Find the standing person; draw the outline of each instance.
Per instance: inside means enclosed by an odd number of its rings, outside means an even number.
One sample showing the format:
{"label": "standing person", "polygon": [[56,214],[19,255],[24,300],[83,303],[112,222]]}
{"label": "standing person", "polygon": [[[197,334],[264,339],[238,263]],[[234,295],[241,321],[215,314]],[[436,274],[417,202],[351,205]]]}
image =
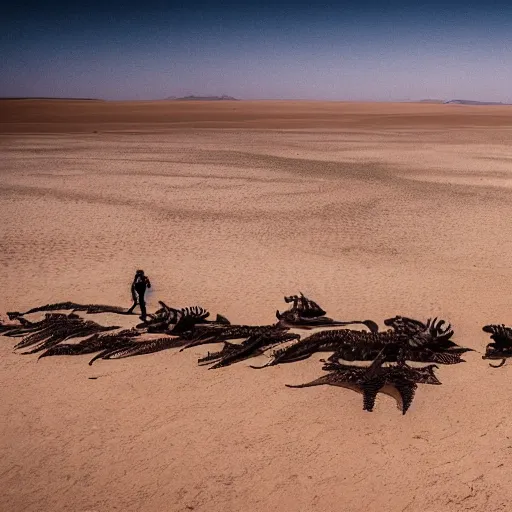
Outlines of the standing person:
{"label": "standing person", "polygon": [[137,270],[135,276],[134,280],[132,284],[131,289],[132,296],[134,303],[127,313],[129,314],[132,313],[138,303],[140,306],[141,314],[140,319],[145,321],[147,316],[145,302],[144,297],[146,288],[151,288],[151,284],[148,277],[145,275],[143,270]]}

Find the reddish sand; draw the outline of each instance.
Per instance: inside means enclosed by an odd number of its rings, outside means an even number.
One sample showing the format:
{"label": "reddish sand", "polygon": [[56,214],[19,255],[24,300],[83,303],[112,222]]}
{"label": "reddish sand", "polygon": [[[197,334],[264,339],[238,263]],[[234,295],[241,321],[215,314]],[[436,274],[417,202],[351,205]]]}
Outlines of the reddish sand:
{"label": "reddish sand", "polygon": [[[129,306],[129,287],[135,268],[144,268],[154,284],[148,309],[155,310],[158,298],[173,306],[200,305],[237,323],[271,323],[277,308],[284,309],[283,296],[303,291],[336,318],[381,320],[399,313],[424,320],[435,315],[453,323],[456,341],[482,351],[489,338],[480,329],[485,323],[512,323],[509,298],[512,287],[512,107],[410,104],[295,102],[111,102],[0,101],[0,258],[5,280],[0,313],[63,300]],[[293,390],[283,385],[306,382],[322,374],[319,353],[307,361],[255,371],[245,362],[211,372],[196,363],[212,346],[88,364],[89,356],[44,358],[12,353],[13,338],[1,338],[0,511],[74,511],[328,512],[391,511],[424,512],[509,510],[512,499],[511,457],[512,380],[508,366],[495,371],[476,352],[465,355],[466,363],[438,369],[442,386],[420,386],[411,409],[403,417],[394,399],[381,393],[373,413],[363,412],[361,396],[353,391],[326,386]],[[134,325],[137,318],[100,315],[92,318],[106,324]],[[266,361],[265,354],[250,363]]]}

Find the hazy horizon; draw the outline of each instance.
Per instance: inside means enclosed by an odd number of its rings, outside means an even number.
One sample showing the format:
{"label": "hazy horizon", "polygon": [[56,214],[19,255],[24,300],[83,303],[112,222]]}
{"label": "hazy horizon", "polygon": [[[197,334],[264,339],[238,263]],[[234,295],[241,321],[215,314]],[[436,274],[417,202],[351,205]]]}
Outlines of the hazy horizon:
{"label": "hazy horizon", "polygon": [[393,1],[383,8],[379,2],[346,2],[342,5],[319,1],[313,6],[285,1],[211,4],[149,1],[143,4],[132,2],[103,4],[95,1],[83,6],[52,1],[45,5],[33,2],[8,6],[0,23],[0,48],[3,58],[0,64],[0,97],[76,97],[112,100],[155,100],[175,96],[229,95],[242,99],[284,99],[354,101],[406,101],[459,99],[512,103],[508,85],[512,80],[512,56],[508,35],[512,23],[512,7],[502,2],[430,3],[417,6]]}

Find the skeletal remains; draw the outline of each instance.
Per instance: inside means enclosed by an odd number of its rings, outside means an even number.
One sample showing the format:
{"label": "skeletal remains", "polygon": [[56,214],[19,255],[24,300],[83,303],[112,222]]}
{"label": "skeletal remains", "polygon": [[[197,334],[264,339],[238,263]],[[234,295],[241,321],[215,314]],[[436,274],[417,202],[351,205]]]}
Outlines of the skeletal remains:
{"label": "skeletal remains", "polygon": [[[8,312],[8,318],[18,323],[0,324],[0,335],[22,339],[13,348],[24,354],[40,353],[39,359],[51,356],[95,354],[88,364],[100,359],[118,359],[176,348],[183,350],[207,344],[223,344],[222,348],[198,359],[198,365],[209,365],[209,369],[221,368],[259,355],[272,348],[290,342],[294,343],[275,350],[266,365],[250,367],[258,369],[303,360],[318,352],[332,353],[324,362],[323,370],[329,372],[310,383],[286,386],[297,388],[324,385],[356,387],[364,394],[364,410],[372,411],[378,391],[388,387],[394,388],[400,394],[402,413],[406,413],[412,402],[418,384],[442,384],[433,373],[439,363],[449,365],[464,362],[461,354],[474,350],[457,345],[452,339],[454,332],[443,320],[429,319],[426,323],[399,315],[383,321],[388,330],[379,331],[378,325],[372,320],[341,321],[330,319],[320,305],[301,294],[283,297],[291,307],[283,312],[276,311],[276,322],[268,325],[235,325],[219,313],[214,320],[209,320],[210,313],[200,306],[173,308],[160,301],[160,308],[143,323],[127,330],[115,325],[106,327],[78,316],[76,312],[87,314],[107,313],[128,314],[127,310],[119,307],[103,305],[85,305],[69,302],[50,304],[21,312]],[[512,354],[512,329],[503,325],[488,325],[483,327],[484,332],[491,334],[492,343],[487,344],[484,359],[502,359],[501,367]],[[302,330],[323,329],[304,338],[290,329]],[[24,316],[44,311],[44,318],[39,321],[30,321]],[[407,361],[433,364],[421,368],[410,367]],[[371,362],[367,367],[345,364],[353,361]],[[349,329],[349,324],[367,327],[367,331]],[[159,337],[150,339],[151,334]]]}
{"label": "skeletal remains", "polygon": [[385,356],[383,350],[369,367],[363,367],[330,362],[325,364],[323,369],[329,373],[311,382],[298,385],[285,385],[291,388],[302,388],[323,385],[342,386],[353,385],[363,392],[363,410],[369,411],[373,410],[378,392],[387,385],[396,388],[401,398],[403,415],[407,411],[412,403],[418,383],[440,385],[441,383],[434,374],[434,369],[438,369],[438,365],[431,365],[421,368],[413,368],[405,364],[383,367]]}
{"label": "skeletal remains", "polygon": [[491,334],[492,343],[487,344],[485,353],[482,357],[482,359],[503,359],[499,365],[488,364],[493,367],[498,368],[504,365],[507,358],[512,357],[512,328],[506,326],[502,324],[501,325],[489,324],[491,325],[486,325],[481,329],[485,332]]}

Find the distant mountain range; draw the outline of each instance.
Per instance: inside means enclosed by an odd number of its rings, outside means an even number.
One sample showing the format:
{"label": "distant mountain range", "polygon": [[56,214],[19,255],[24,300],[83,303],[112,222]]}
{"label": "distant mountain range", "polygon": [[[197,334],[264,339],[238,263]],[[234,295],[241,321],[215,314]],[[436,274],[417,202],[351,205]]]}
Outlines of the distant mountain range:
{"label": "distant mountain range", "polygon": [[455,99],[451,100],[445,101],[442,103],[447,104],[455,104],[474,105],[509,105],[511,104],[500,102],[488,102],[469,100],[458,99]]}
{"label": "distant mountain range", "polygon": [[187,101],[223,101],[227,100],[234,101],[238,101],[238,99],[227,95],[217,96],[199,96],[189,95],[191,96],[180,97],[176,97],[172,96],[167,98],[168,100]]}

